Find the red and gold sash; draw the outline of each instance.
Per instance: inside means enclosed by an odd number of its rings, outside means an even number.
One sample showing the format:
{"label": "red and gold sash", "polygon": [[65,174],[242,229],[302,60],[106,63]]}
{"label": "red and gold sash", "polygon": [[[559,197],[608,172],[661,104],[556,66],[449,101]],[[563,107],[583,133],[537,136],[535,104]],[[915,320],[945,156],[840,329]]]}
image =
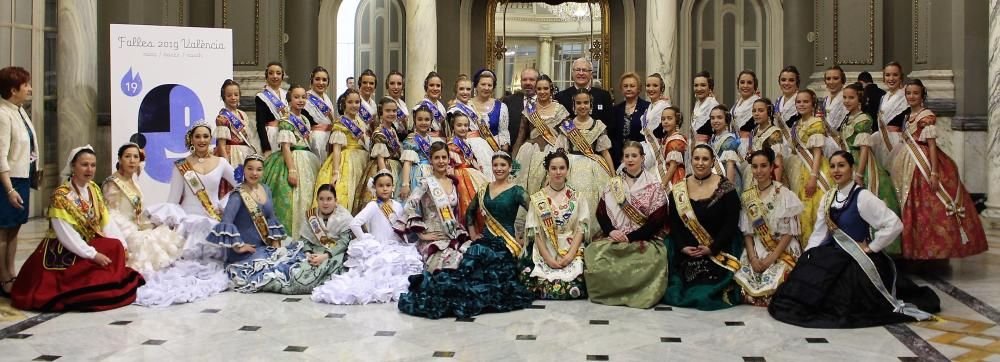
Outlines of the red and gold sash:
{"label": "red and gold sash", "polygon": [[557,142],[556,137],[551,128],[550,129],[541,118],[536,109],[537,105],[530,101],[527,105],[527,118],[531,123],[539,132],[548,144],[555,147]]}
{"label": "red and gold sash", "polygon": [[333,238],[328,235],[325,223],[324,224],[318,215],[317,208],[309,208],[306,213],[307,222],[311,230],[316,237],[319,244],[323,245],[329,248],[336,247],[337,243]]}
{"label": "red and gold sash", "polygon": [[595,161],[611,176],[615,176],[614,169],[607,162],[604,158],[596,154],[580,130],[575,124],[573,118],[565,120],[560,128],[575,148],[581,152],[587,157]]}
{"label": "red and gold sash", "polygon": [[[672,190],[673,198],[676,206],[676,210],[682,221],[699,243],[701,245],[710,248],[713,242],[712,236],[704,228],[699,222],[692,206],[687,187],[686,179],[674,185]],[[721,252],[717,255],[709,256],[712,261],[721,267],[733,272],[735,272],[740,269],[740,264],[739,259],[725,252]]]}

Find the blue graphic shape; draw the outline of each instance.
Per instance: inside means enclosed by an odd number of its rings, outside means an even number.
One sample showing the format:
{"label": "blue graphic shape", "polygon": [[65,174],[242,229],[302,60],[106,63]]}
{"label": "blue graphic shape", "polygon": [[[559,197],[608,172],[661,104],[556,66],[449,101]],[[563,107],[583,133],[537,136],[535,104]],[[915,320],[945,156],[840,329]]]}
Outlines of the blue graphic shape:
{"label": "blue graphic shape", "polygon": [[126,96],[133,97],[141,93],[142,89],[142,82],[141,77],[137,71],[134,75],[131,67],[128,71],[124,76],[121,81],[121,90]]}
{"label": "blue graphic shape", "polygon": [[243,183],[245,175],[244,173],[244,169],[243,165],[237,165],[234,171],[234,178],[237,183]]}
{"label": "blue graphic shape", "polygon": [[173,162],[182,157],[189,151],[185,145],[185,134],[190,126],[205,119],[205,111],[196,93],[188,87],[177,84],[165,84],[156,87],[146,94],[140,105],[138,115],[138,132],[146,138],[146,172],[153,179],[162,183],[169,183],[173,170]]}

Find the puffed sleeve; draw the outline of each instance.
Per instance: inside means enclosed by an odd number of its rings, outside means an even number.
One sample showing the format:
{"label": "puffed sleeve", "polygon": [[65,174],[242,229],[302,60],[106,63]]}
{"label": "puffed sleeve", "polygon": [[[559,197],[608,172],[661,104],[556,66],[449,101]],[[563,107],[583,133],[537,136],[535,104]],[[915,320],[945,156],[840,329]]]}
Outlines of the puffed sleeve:
{"label": "puffed sleeve", "polygon": [[373,144],[372,149],[370,156],[371,159],[375,159],[379,157],[388,158],[390,155],[387,147],[385,143],[379,143]]}
{"label": "puffed sleeve", "polygon": [[855,136],[854,144],[851,146],[858,147],[866,146],[870,147],[872,146],[871,137],[871,133],[860,133]]}
{"label": "puffed sleeve", "polygon": [[829,230],[826,221],[828,209],[825,205],[829,205],[829,198],[836,194],[836,190],[832,190],[824,195],[821,200],[817,212],[816,221],[815,221],[812,234],[808,236],[808,242],[805,249],[806,250],[819,246],[826,238]]}
{"label": "puffed sleeve", "polygon": [[50,218],[52,228],[55,233],[58,240],[66,249],[81,257],[88,259],[93,259],[97,253],[96,249],[91,246],[85,241],[81,237],[69,223],[59,218]]}
{"label": "puffed sleeve", "polygon": [[602,133],[596,140],[594,146],[594,151],[599,153],[600,152],[605,151],[610,149],[612,145],[610,138],[608,137],[606,133]]}
{"label": "puffed sleeve", "polygon": [[798,217],[804,210],[804,206],[797,196],[787,188],[782,187],[777,189],[778,194],[776,198],[780,200],[780,204],[776,206],[772,212],[776,212],[775,216],[778,220],[773,232],[782,235],[789,235],[798,236],[802,234]]}
{"label": "puffed sleeve", "polygon": [[334,145],[339,145],[343,147],[347,146],[348,141],[346,135],[340,127],[335,126],[329,140],[329,144]]}
{"label": "puffed sleeve", "polygon": [[[739,224],[739,228],[743,235],[748,236],[753,236],[755,232],[750,223],[749,217],[746,215],[746,211],[744,208],[740,213]],[[748,206],[744,204],[743,207],[745,208]]]}
{"label": "puffed sleeve", "polygon": [[672,161],[682,165],[684,164],[683,154],[682,153],[678,151],[673,150],[668,152],[664,161],[668,163]]}
{"label": "puffed sleeve", "polygon": [[296,138],[294,134],[291,130],[283,129],[279,129],[276,137],[276,141],[279,145],[283,144],[287,144],[294,145],[296,142]]}
{"label": "puffed sleeve", "polygon": [[903,228],[902,223],[898,216],[887,207],[883,201],[882,201],[869,190],[862,189],[858,196],[858,209],[861,217],[875,230],[869,247],[872,251],[877,252],[882,250],[893,242],[902,232]]}
{"label": "puffed sleeve", "polygon": [[497,137],[497,141],[499,145],[510,145],[511,143],[509,127],[509,110],[506,104],[500,102],[501,110],[499,124],[498,128],[499,130],[499,134]]}
{"label": "puffed sleeve", "polygon": [[216,121],[216,127],[214,128],[213,135],[217,139],[231,140],[231,132],[228,126],[229,124],[228,120],[224,116],[218,115]]}
{"label": "puffed sleeve", "polygon": [[401,161],[404,162],[419,163],[419,158],[415,150],[406,149],[402,151],[401,156]]}
{"label": "puffed sleeve", "polygon": [[720,158],[720,161],[724,163],[730,161],[734,162],[738,164],[741,162],[741,158],[737,155],[736,151],[732,150],[724,150]]}
{"label": "puffed sleeve", "polygon": [[919,139],[919,141],[924,142],[928,139],[936,139],[937,137],[936,130],[936,126],[933,124],[929,124],[922,129]]}
{"label": "puffed sleeve", "polygon": [[[216,244],[223,247],[230,248],[246,244],[242,239],[238,228],[234,223],[239,211],[243,206],[242,199],[237,196],[228,201],[223,213],[221,221],[213,227],[212,231],[207,235],[206,240],[210,243]],[[229,194],[231,196],[236,193],[233,192]]]}
{"label": "puffed sleeve", "polygon": [[808,137],[805,147],[809,149],[817,148],[821,148],[825,146],[826,138],[825,134],[813,134]]}

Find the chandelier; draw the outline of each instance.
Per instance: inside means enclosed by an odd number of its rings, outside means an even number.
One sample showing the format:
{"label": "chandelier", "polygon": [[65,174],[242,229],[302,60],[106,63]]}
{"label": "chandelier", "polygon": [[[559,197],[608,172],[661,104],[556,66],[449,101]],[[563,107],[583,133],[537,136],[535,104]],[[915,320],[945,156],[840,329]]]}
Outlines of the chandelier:
{"label": "chandelier", "polygon": [[581,22],[585,20],[596,19],[600,17],[599,15],[592,17],[589,3],[579,3],[568,2],[556,5],[542,4],[550,13],[564,21],[570,21]]}

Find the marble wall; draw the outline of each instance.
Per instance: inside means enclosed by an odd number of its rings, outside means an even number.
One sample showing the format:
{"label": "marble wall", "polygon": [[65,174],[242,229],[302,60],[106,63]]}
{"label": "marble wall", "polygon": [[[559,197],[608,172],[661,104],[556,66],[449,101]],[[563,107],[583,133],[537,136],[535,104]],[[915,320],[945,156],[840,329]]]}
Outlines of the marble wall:
{"label": "marble wall", "polygon": [[[406,44],[406,65],[407,73],[405,91],[409,104],[414,105],[422,99],[424,94],[423,81],[428,72],[433,71],[437,69],[437,5],[435,0],[406,0],[405,4],[406,18],[406,33],[409,34]],[[446,82],[443,88],[448,88]]]}
{"label": "marble wall", "polygon": [[989,188],[987,205],[988,210],[982,215],[993,218],[1000,218],[1000,0],[989,0],[988,50],[988,130],[985,142],[988,142],[988,152],[987,157],[989,177]]}
{"label": "marble wall", "polygon": [[[56,67],[58,96],[57,100],[58,114],[58,145],[56,158],[61,169],[65,155],[72,149],[90,143],[94,146],[96,153],[108,161],[102,165],[110,164],[110,141],[98,142],[96,135],[97,86],[98,82],[97,59],[97,0],[58,0],[58,29]],[[107,175],[107,169],[98,169],[98,176]]]}
{"label": "marble wall", "polygon": [[677,15],[678,4],[676,0],[651,0],[646,2],[646,45],[644,49],[646,65],[646,74],[660,73],[663,78],[668,95],[676,84],[675,63]]}

